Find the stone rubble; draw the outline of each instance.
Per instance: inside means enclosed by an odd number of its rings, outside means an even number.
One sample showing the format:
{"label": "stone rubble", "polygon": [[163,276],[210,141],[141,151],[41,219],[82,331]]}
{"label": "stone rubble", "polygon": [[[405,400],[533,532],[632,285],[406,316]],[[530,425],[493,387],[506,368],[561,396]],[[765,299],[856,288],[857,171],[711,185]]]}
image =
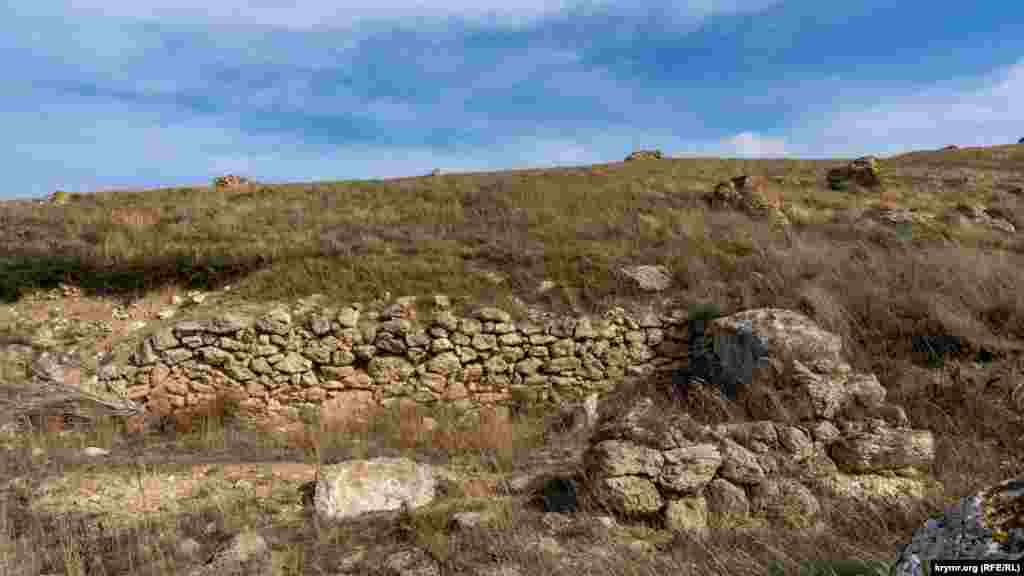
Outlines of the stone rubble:
{"label": "stone rubble", "polygon": [[[670,529],[700,534],[712,526],[764,526],[777,524],[819,530],[820,505],[816,493],[842,498],[869,499],[896,506],[924,497],[936,485],[922,475],[934,458],[934,439],[929,431],[909,429],[903,412],[885,401],[886,391],[873,375],[854,373],[842,356],[842,341],[797,312],[770,308],[746,311],[711,321],[707,328],[721,370],[719,376],[731,378],[747,401],[747,413],[757,420],[711,425],[698,424],[690,414],[659,409],[652,398],[641,397],[602,419],[584,456],[590,493],[622,519],[656,519]],[[751,409],[760,405],[756,384],[770,390],[790,412],[787,417]]]}

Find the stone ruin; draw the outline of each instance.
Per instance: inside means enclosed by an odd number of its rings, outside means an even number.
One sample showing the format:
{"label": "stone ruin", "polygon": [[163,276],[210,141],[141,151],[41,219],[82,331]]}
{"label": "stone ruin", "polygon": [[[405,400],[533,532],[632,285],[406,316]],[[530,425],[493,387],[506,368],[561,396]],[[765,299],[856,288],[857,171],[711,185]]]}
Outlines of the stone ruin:
{"label": "stone ruin", "polygon": [[145,406],[150,415],[166,415],[194,410],[225,393],[238,397],[243,410],[258,417],[295,416],[304,408],[368,407],[400,402],[428,405],[443,403],[471,411],[485,405],[508,409],[523,403],[546,402],[560,405],[611,390],[623,377],[684,366],[687,352],[685,310],[649,311],[632,314],[615,307],[600,317],[557,317],[539,312],[520,322],[501,309],[481,306],[465,316],[456,313],[445,295],[436,295],[431,306],[416,307],[414,298],[403,298],[383,307],[354,304],[337,307],[314,304],[308,306],[256,305],[158,325],[140,335],[134,353],[111,361],[99,371],[99,386]]}
{"label": "stone ruin", "polygon": [[[762,527],[779,524],[804,528],[818,528],[821,507],[815,494],[872,501],[896,507],[941,487],[923,475],[934,458],[934,441],[930,431],[910,429],[903,408],[885,402],[886,390],[873,375],[854,372],[842,357],[841,338],[821,329],[802,314],[780,309],[757,309],[711,320],[707,327],[712,359],[684,372],[691,394],[700,394],[725,408],[731,395],[748,420],[711,424],[698,423],[688,412],[674,411],[652,397],[640,396],[602,416],[585,456],[586,490],[593,499],[621,518],[654,520],[668,528],[700,533],[710,527]],[[719,385],[724,395],[708,390],[703,384]]]}
{"label": "stone ruin", "polygon": [[[178,322],[144,338],[126,366],[108,365],[102,379],[153,409],[186,409],[224,386],[248,392],[248,403],[268,409],[298,402],[329,403],[370,399],[502,404],[514,390],[534,390],[534,401],[572,389],[604,392],[600,418],[589,421],[580,494],[624,521],[653,521],[673,530],[701,534],[713,527],[741,529],[779,526],[823,530],[821,496],[870,502],[886,507],[902,507],[943,490],[926,472],[934,458],[934,440],[930,431],[911,429],[903,408],[886,402],[886,391],[874,375],[856,372],[843,358],[841,339],[797,312],[767,307],[712,319],[686,318],[678,311],[662,315],[651,312],[636,319],[615,308],[601,320],[586,318],[538,319],[515,322],[499,308],[479,308],[470,317],[458,318],[444,297],[436,296],[434,314],[418,318],[411,299],[402,299],[379,312],[355,305],[336,310],[314,306],[292,310],[279,307],[259,313],[241,310],[209,319]],[[1021,558],[1020,479],[961,502],[973,523],[963,524],[964,511],[951,510],[943,520],[930,520],[898,554],[893,573],[917,575],[921,562],[971,546],[972,554],[983,548],[998,558]],[[384,506],[334,480],[342,471],[322,474],[310,494],[319,514],[332,518],[406,501],[415,506],[431,500],[431,474],[412,462],[373,462],[409,471],[407,484]],[[727,416],[722,422],[703,422],[653,395],[633,394],[617,400],[615,385],[626,374],[671,374],[669,392],[689,395]],[[553,497],[565,510],[575,510],[575,487],[566,492],[563,485]],[[392,488],[398,476],[388,471],[379,480]]]}

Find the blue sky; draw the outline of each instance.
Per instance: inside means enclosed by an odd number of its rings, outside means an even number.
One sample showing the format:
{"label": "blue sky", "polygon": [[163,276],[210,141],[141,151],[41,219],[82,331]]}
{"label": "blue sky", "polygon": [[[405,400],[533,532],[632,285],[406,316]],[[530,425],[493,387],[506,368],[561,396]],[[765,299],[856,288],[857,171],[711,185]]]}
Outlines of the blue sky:
{"label": "blue sky", "polygon": [[219,174],[236,173],[272,183],[420,175],[436,168],[450,172],[572,165],[619,161],[633,148],[660,148],[671,156],[839,158],[871,153],[884,156],[917,149],[1014,143],[1024,131],[1024,2],[976,2],[768,0],[554,1],[471,0],[340,2],[261,0],[75,0],[10,0],[0,6],[0,125],[6,129],[0,149],[0,198],[38,197],[59,189],[82,192],[122,188],[203,185]]}

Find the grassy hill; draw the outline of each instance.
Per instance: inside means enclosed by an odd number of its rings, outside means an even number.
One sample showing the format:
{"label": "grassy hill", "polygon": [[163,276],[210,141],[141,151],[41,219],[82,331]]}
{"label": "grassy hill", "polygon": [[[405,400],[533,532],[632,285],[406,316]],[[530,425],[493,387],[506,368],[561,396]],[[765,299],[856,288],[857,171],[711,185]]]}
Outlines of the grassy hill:
{"label": "grassy hill", "polygon": [[[831,190],[824,175],[847,160],[739,160],[708,158],[667,159],[560,168],[430,176],[384,180],[259,185],[225,189],[202,187],[100,192],[77,195],[64,205],[16,201],[0,203],[0,298],[13,307],[31,293],[69,282],[92,295],[130,298],[169,287],[212,289],[230,284],[235,296],[256,302],[323,294],[340,302],[373,300],[388,292],[393,296],[447,294],[456,302],[495,304],[513,312],[524,304],[562,311],[597,312],[614,303],[640,303],[655,297],[636,288],[617,272],[626,265],[665,265],[674,283],[663,294],[682,305],[714,303],[724,314],[764,306],[798,309],[841,337],[855,370],[876,373],[892,401],[905,407],[914,428],[932,429],[938,442],[934,475],[945,483],[949,497],[965,496],[985,485],[1024,473],[1024,413],[1008,399],[1024,368],[1024,154],[1024,144],[986,148],[914,152],[880,160],[885,184],[876,189]],[[702,198],[719,182],[742,175],[765,177],[764,195],[782,204],[792,223],[787,228],[734,210],[712,210]],[[947,216],[974,204],[1016,227],[1016,232]],[[965,375],[940,390],[926,371],[946,367]],[[918,221],[886,220],[891,211],[935,217]],[[16,327],[0,325],[0,335],[13,337]],[[710,574],[718,561],[707,551],[706,567]],[[536,288],[547,279],[556,287],[543,293]],[[879,537],[871,546],[896,545]],[[740,573],[752,573],[757,555]]]}
{"label": "grassy hill", "polygon": [[[0,204],[0,296],[10,302],[31,291],[70,281],[90,293],[135,293],[169,285],[206,289],[230,283],[240,296],[254,300],[301,297],[316,292],[347,301],[373,298],[388,290],[393,296],[440,293],[476,301],[506,301],[510,295],[558,309],[593,310],[613,301],[643,299],[616,271],[629,264],[664,264],[673,274],[672,296],[684,301],[712,301],[726,312],[755,306],[810,307],[869,357],[878,359],[912,332],[956,331],[963,336],[993,338],[1020,335],[1023,327],[1018,291],[1022,235],[940,222],[927,225],[865,226],[866,211],[883,204],[941,213],[961,203],[980,203],[1023,225],[1022,196],[1010,192],[1024,182],[1024,146],[1013,146],[912,153],[882,160],[886,183],[881,190],[835,191],[826,187],[825,172],[844,161],[680,159],[386,180],[286,184],[222,190],[204,187],[83,193],[63,207],[11,202]],[[767,192],[803,214],[788,232],[732,211],[711,211],[700,197],[718,182],[741,174],[767,176]],[[545,279],[558,287],[540,296],[535,289]]]}

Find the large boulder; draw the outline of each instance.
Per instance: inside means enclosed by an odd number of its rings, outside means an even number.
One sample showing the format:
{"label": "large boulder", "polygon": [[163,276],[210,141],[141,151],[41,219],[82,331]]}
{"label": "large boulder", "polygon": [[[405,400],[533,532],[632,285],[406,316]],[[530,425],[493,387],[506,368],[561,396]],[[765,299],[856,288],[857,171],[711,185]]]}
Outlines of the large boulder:
{"label": "large boulder", "polygon": [[641,290],[648,292],[658,292],[663,291],[671,286],[672,280],[670,271],[665,266],[643,265],[630,266],[620,269],[620,274],[623,278],[628,280]]}
{"label": "large boulder", "polygon": [[436,480],[432,467],[404,458],[378,458],[367,460],[354,460],[322,467],[318,473],[314,498],[315,511],[324,520],[339,520],[371,512],[399,510],[405,506],[414,509],[430,503],[436,495]]}
{"label": "large boulder", "polygon": [[1007,481],[960,500],[957,504],[950,506],[941,517],[933,517],[914,533],[910,542],[901,548],[890,570],[890,576],[921,576],[925,574],[924,565],[936,559],[964,559],[994,561],[1024,561],[1024,478]]}
{"label": "large boulder", "polygon": [[852,161],[845,166],[834,168],[828,171],[827,180],[830,187],[835,190],[841,190],[846,188],[848,183],[852,182],[863,187],[874,188],[882,184],[882,177],[878,159],[873,156],[865,156]]}
{"label": "large boulder", "polygon": [[[855,407],[862,408],[871,416],[882,408],[886,392],[874,375],[855,373],[842,357],[842,342],[838,335],[821,329],[809,318],[799,313],[782,309],[764,308],[745,311],[709,322],[707,333],[712,343],[716,372],[712,377],[722,380],[727,388],[743,387],[757,380],[766,386],[795,419],[823,418],[832,419]],[[776,420],[782,418],[764,405],[767,399],[758,397],[752,391],[746,402],[753,416]],[[756,414],[761,409],[767,410],[765,414]]]}

